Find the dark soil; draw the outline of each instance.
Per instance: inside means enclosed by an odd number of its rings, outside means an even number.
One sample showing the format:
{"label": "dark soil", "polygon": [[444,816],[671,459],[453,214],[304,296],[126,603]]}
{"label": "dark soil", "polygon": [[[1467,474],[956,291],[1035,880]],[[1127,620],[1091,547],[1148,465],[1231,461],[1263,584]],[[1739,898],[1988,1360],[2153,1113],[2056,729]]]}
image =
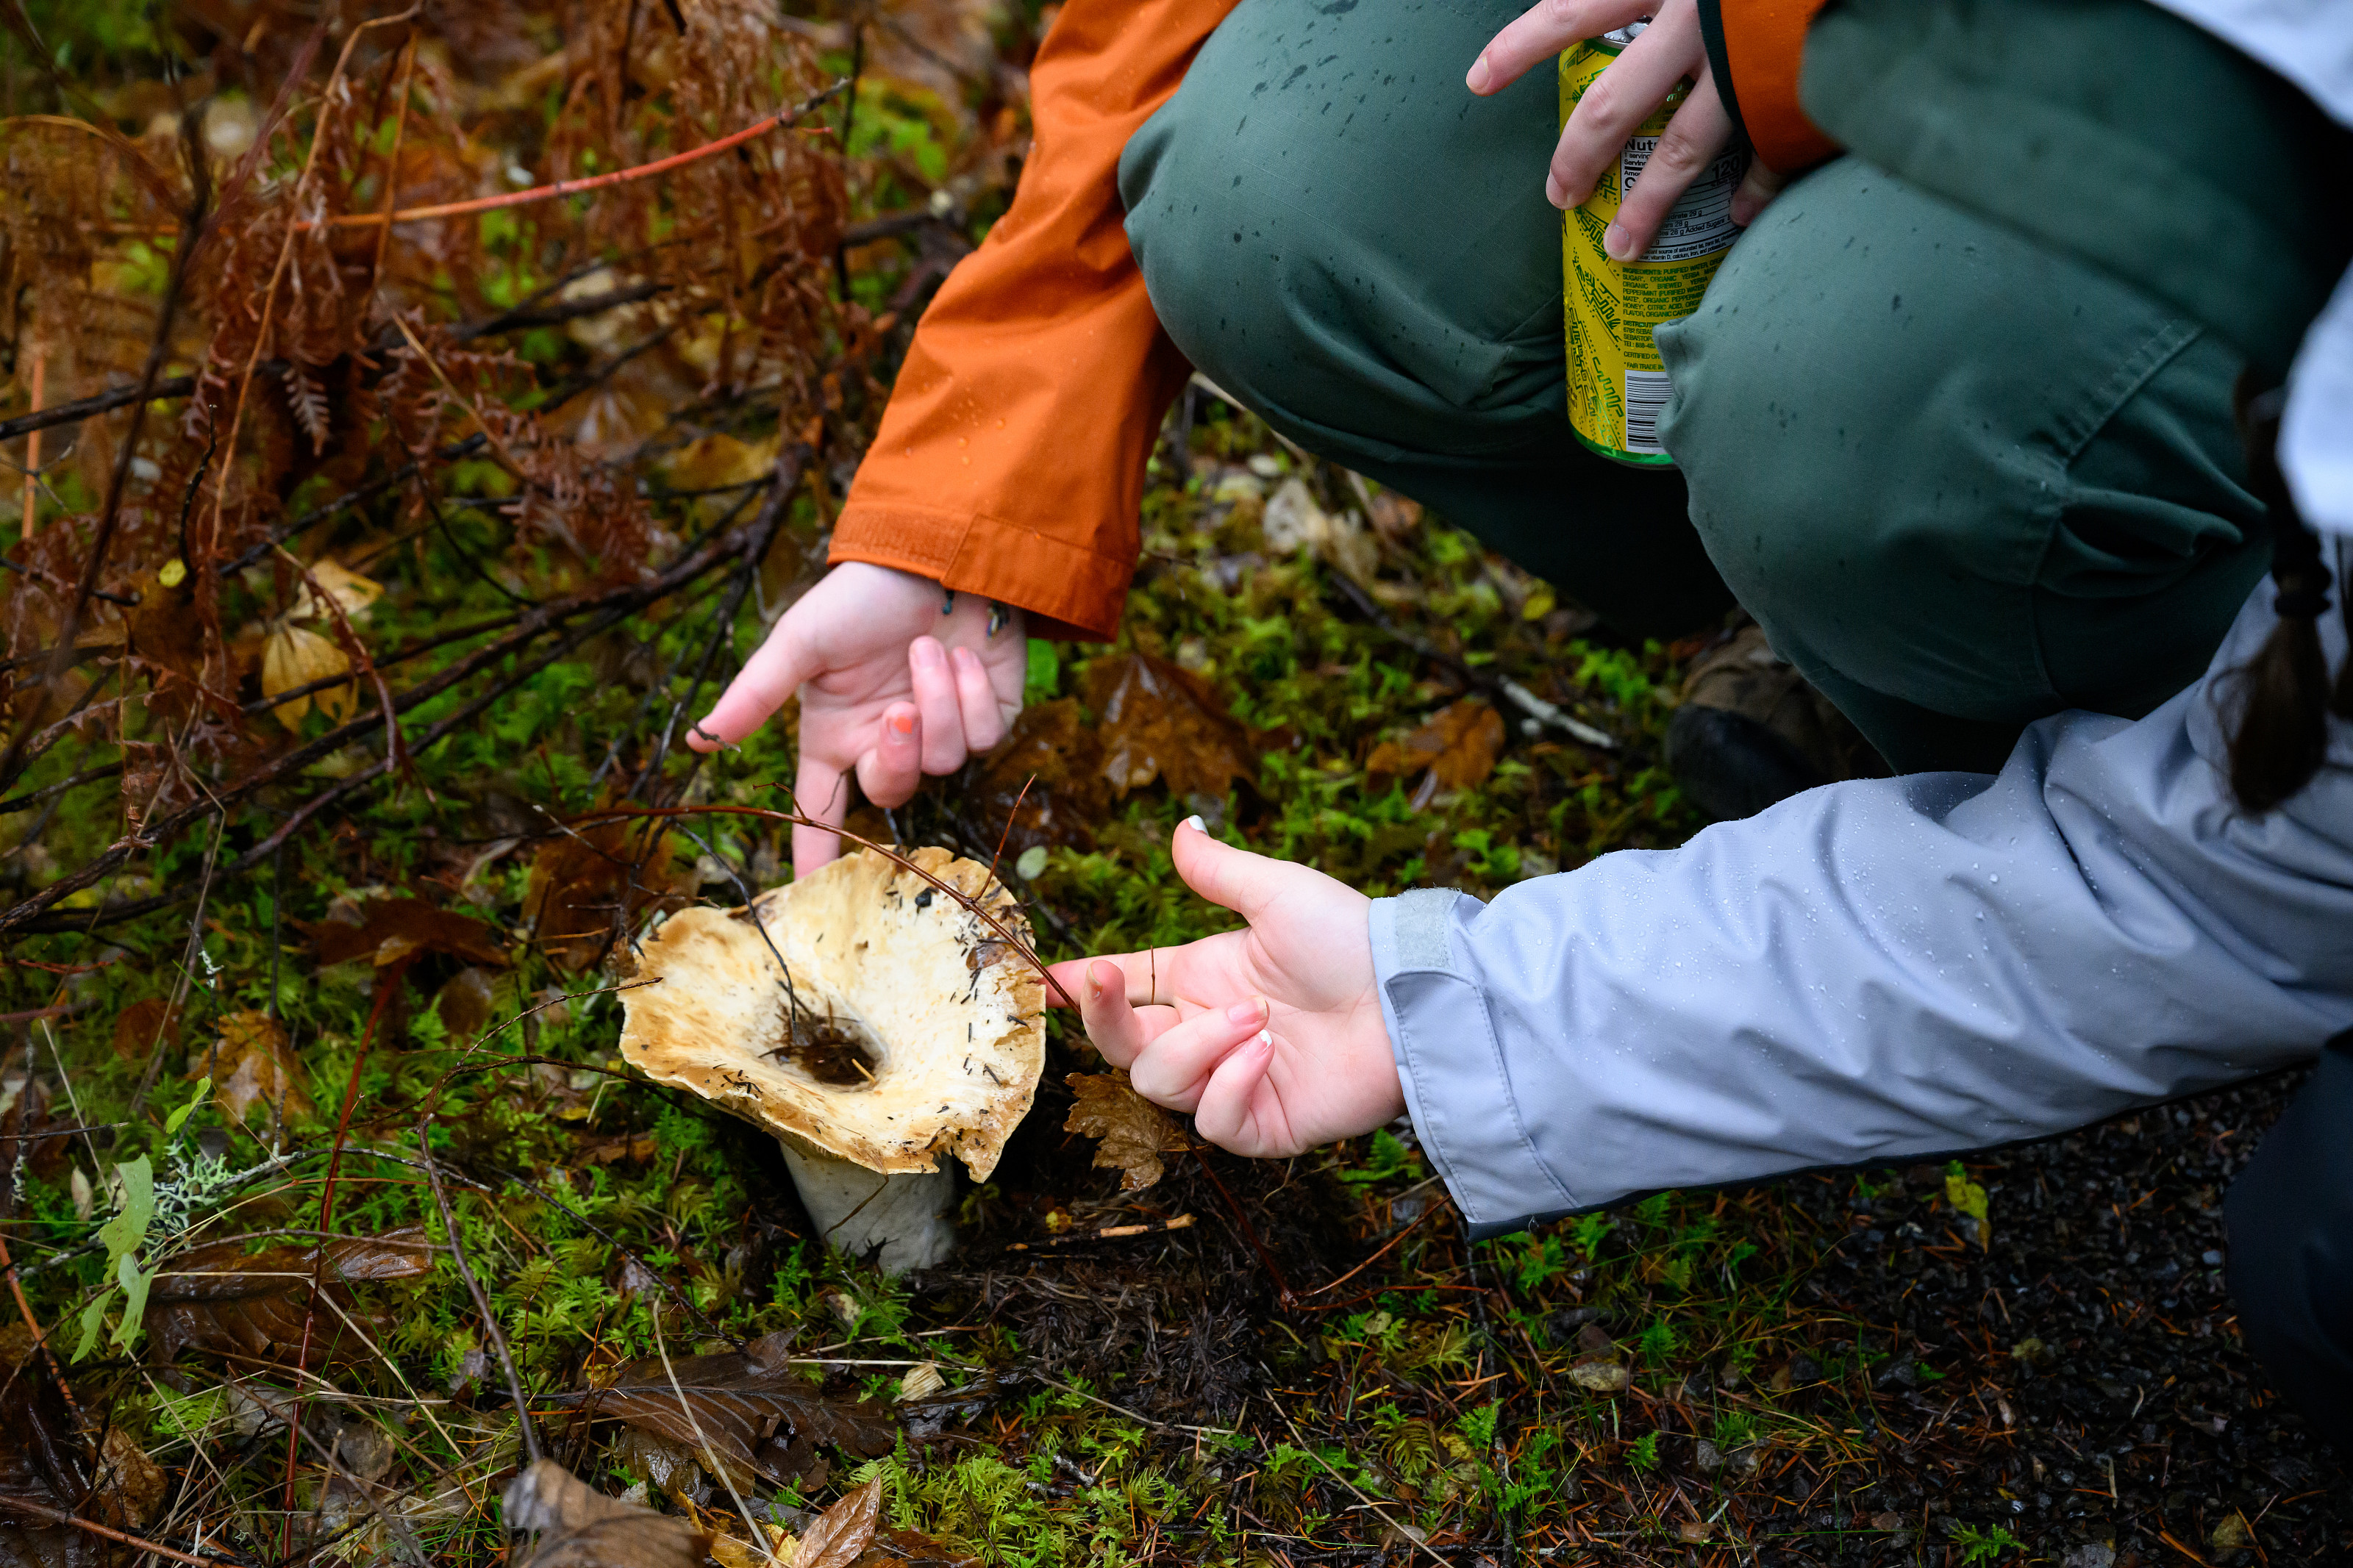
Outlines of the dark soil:
{"label": "dark soil", "polygon": [[[1239,1524],[1293,1567],[1326,1551],[1431,1560],[1376,1523],[1327,1476],[1288,1494],[1269,1491],[1263,1457],[1302,1434],[1364,1458],[1383,1450],[1365,1415],[1385,1399],[1444,1426],[1500,1393],[1513,1445],[1550,1418],[1631,1438],[1640,1421],[1662,1434],[1646,1466],[1627,1445],[1588,1441],[1548,1524],[1467,1503],[1430,1541],[1447,1560],[1869,1564],[2043,1562],[2080,1568],[2353,1563],[2353,1477],[2268,1383],[2239,1341],[2221,1275],[2221,1194],[2296,1085],[2278,1079],[2219,1092],[1969,1163],[1989,1199],[1990,1247],[1945,1203],[1944,1168],[1810,1175],[1740,1196],[1752,1232],[1781,1231],[1790,1327],[1746,1371],[1694,1334],[1690,1351],[1641,1369],[1617,1408],[1570,1389],[1584,1415],[1556,1416],[1568,1361],[1634,1331],[1620,1308],[1553,1310],[1534,1336],[1519,1331],[1561,1298],[1496,1278],[1443,1215],[1335,1294],[1314,1294],[1413,1222],[1414,1201],[1366,1202],[1310,1160],[1278,1165],[1173,1156],[1167,1181],[1133,1198],[1077,1202],[1057,1195],[1104,1190],[1082,1143],[1060,1134],[1059,1068],[992,1184],[974,1199],[975,1247],[914,1284],[923,1315],[1009,1331],[1019,1354],[1000,1374],[997,1395],[1080,1379],[1104,1401],[1156,1424],[1155,1445],[1198,1451],[1197,1426],[1239,1426],[1254,1446],[1223,1467]],[[1461,1369],[1406,1372],[1330,1343],[1345,1309],[1430,1289],[1439,1311],[1475,1326],[1475,1359]],[[1730,1412],[1770,1409],[1778,1433],[1728,1454],[1705,1439]],[[1192,1228],[1103,1242],[1086,1232],[1188,1214]],[[1715,1522],[1704,1542],[1673,1533],[1694,1515]],[[1295,1523],[1318,1500],[1335,1528]],[[1303,1300],[1286,1309],[1269,1263]]]}
{"label": "dark soil", "polygon": [[[2109,1543],[2116,1563],[2353,1562],[2353,1481],[2344,1456],[2316,1438],[2240,1342],[2222,1277],[2222,1194],[2296,1088],[2296,1079],[2274,1079],[2162,1107],[1972,1163],[1991,1201],[1992,1247],[1981,1250],[1920,1209],[1919,1195],[1942,1185],[1936,1171],[1908,1173],[1903,1192],[1857,1199],[1852,1183],[1825,1179],[1799,1184],[1792,1198],[1849,1233],[1809,1283],[1820,1300],[1877,1327],[1891,1355],[1873,1375],[1874,1472],[1775,1516],[1782,1529],[1854,1530],[1890,1511],[1933,1544],[1957,1521],[2002,1522],[2043,1559],[2097,1565]],[[1918,1561],[1915,1542],[1889,1536],[1814,1543],[1787,1553],[1787,1561],[1889,1563]],[[2249,1527],[2256,1548],[2231,1547],[2225,1521],[2234,1514]],[[1949,1370],[1942,1382],[1919,1376],[1922,1363]]]}

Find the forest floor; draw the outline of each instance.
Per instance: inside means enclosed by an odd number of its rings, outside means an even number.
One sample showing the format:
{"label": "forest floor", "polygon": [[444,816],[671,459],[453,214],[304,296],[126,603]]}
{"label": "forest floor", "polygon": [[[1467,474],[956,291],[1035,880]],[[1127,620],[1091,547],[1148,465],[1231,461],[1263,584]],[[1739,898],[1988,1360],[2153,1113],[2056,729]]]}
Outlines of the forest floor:
{"label": "forest floor", "polygon": [[[0,1562],[723,1563],[863,1564],[2279,1564],[2353,1560],[2353,1487],[2247,1357],[2221,1284],[2221,1194],[2295,1086],[2257,1082],[1958,1164],[1802,1176],[1746,1191],[1679,1194],[1472,1244],[1406,1124],[1292,1161],[1253,1163],[1189,1143],[1128,1170],[1065,1124],[1099,1058],[1058,1014],[1035,1103],[987,1181],[962,1187],[954,1257],[899,1279],[823,1247],[768,1135],[632,1071],[617,1049],[633,951],[654,921],[786,880],[790,720],[707,760],[675,741],[821,564],[827,531],[921,302],[1001,206],[1019,155],[1037,8],[899,5],[872,25],[695,4],[600,9],[569,36],[541,12],[303,51],[307,23],[100,36],[53,6],[28,14],[85,56],[45,76],[12,33],[9,101],[113,128],[95,197],[58,173],[51,122],[11,121],[13,265],[32,237],[99,233],[16,317],[0,437],[21,462],[30,411],[120,386],[151,395],[60,426],[23,520],[0,526],[12,564],[0,863]],[[1197,382],[1164,431],[1145,504],[1143,563],[1116,645],[1031,644],[1025,716],[1005,746],[857,830],[999,866],[1049,958],[1183,942],[1229,923],[1175,878],[1166,844],[1180,818],[1380,893],[1438,883],[1484,895],[1623,847],[1672,847],[1703,826],[1656,763],[1683,670],[1716,634],[1637,647],[1409,501],[1297,451]],[[363,214],[635,164],[751,120],[742,103],[681,101],[697,50],[751,49],[765,109],[856,75],[820,135],[602,197],[469,215],[458,237],[326,249],[299,213]],[[500,1499],[530,1445],[633,1513],[570,1499],[535,1546],[510,1547]],[[196,142],[239,237],[195,221]],[[216,98],[204,116],[159,61],[180,50]],[[244,145],[269,149],[258,197],[237,190]],[[216,258],[205,278],[172,266],[193,233]],[[57,311],[111,323],[69,346]]]}

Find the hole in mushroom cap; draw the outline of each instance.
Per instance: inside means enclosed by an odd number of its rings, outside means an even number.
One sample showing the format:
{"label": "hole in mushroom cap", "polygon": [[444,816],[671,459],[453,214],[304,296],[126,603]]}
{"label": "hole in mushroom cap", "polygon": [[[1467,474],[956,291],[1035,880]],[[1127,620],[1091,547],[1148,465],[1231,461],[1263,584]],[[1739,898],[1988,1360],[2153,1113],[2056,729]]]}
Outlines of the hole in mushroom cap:
{"label": "hole in mushroom cap", "polygon": [[881,1044],[858,1018],[791,1006],[788,998],[779,995],[776,1029],[776,1042],[764,1053],[787,1071],[828,1088],[857,1088],[871,1084],[881,1072],[885,1055]]}

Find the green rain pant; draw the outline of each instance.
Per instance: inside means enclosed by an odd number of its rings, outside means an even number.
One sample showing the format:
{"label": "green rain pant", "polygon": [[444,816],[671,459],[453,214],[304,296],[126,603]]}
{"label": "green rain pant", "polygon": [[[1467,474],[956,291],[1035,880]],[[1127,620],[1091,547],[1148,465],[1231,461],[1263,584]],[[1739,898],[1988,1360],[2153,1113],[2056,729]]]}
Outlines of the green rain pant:
{"label": "green rain pant", "polygon": [[1541,193],[1556,123],[1556,84],[1545,69],[1483,101],[1461,84],[1480,47],[1524,6],[1508,0],[1244,0],[1202,49],[1177,94],[1130,142],[1120,172],[1129,236],[1160,319],[1192,363],[1295,442],[1416,498],[1629,632],[1672,637],[1703,628],[1736,595],[1787,657],[1848,713],[1898,771],[1998,768],[2023,724],[2069,707],[2138,716],[2195,679],[2268,563],[2268,528],[2249,493],[2231,410],[2236,352],[2133,290],[1848,158],[1793,184],[1734,248],[1698,313],[1658,335],[1676,388],[1662,432],[1681,473],[1624,468],[1581,448],[1566,422],[1559,218]]}

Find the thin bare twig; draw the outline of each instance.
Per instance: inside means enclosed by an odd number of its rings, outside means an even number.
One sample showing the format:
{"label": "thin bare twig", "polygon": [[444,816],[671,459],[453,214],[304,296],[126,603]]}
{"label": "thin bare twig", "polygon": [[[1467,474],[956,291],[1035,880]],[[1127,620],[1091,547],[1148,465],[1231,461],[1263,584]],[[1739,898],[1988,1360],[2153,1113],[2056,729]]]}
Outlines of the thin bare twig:
{"label": "thin bare twig", "polygon": [[[324,220],[326,226],[336,227],[411,223],[430,219],[476,215],[482,212],[544,202],[661,174],[733,148],[794,122],[843,90],[849,85],[845,79],[820,91],[796,107],[783,110],[727,136],[676,154],[629,168],[578,180],[562,181],[502,195],[388,213],[338,215]],[[319,226],[307,220],[295,227],[305,229]]]}
{"label": "thin bare twig", "polygon": [[518,1421],[520,1440],[527,1460],[535,1464],[543,1457],[526,1400],[503,1331],[486,1295],[468,1262],[459,1228],[444,1190],[438,1163],[429,1151],[429,1129],[435,1118],[429,1114],[418,1122],[417,1129],[420,1154],[437,1205],[443,1219],[454,1262],[484,1321],[486,1332],[500,1361]]}

